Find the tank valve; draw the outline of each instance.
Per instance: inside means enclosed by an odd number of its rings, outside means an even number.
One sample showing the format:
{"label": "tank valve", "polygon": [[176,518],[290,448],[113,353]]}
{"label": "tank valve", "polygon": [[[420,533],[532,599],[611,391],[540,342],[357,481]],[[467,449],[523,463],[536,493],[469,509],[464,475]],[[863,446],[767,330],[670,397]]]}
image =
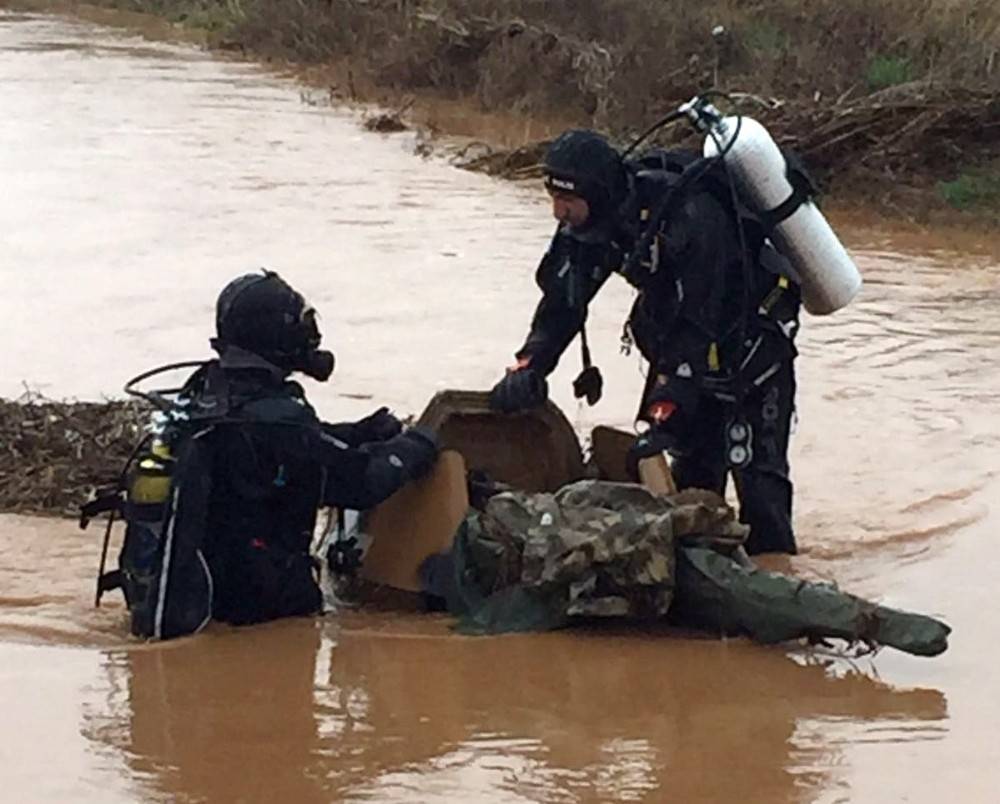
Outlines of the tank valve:
{"label": "tank valve", "polygon": [[683,104],[678,108],[678,112],[688,118],[699,131],[705,132],[713,128],[718,129],[724,125],[722,113],[707,99],[701,96],[696,96],[689,101]]}

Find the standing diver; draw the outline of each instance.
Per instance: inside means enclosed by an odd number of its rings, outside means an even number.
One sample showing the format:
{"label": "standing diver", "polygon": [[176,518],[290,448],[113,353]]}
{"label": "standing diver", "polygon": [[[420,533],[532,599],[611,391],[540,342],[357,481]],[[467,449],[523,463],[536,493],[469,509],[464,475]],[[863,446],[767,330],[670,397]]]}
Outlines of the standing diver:
{"label": "standing diver", "polygon": [[590,365],[584,327],[589,303],[612,273],[619,273],[639,291],[622,336],[628,346],[633,342],[651,365],[638,416],[652,426],[634,445],[633,459],[667,450],[673,455],[673,470],[679,489],[696,487],[724,493],[728,473],[732,471],[741,505],[740,519],[750,526],[747,552],[797,552],[792,523],[792,490],[787,452],[796,391],[794,364],[801,292],[790,265],[767,241],[763,228],[736,200],[723,172],[702,171],[690,182],[694,158],[681,152],[653,151],[641,159],[625,161],[603,136],[591,131],[570,129],[553,141],[542,166],[558,228],[535,274],[542,293],[526,341],[516,353],[516,363],[491,391],[491,404],[497,411],[512,412],[541,405],[547,397],[547,378],[576,334],[582,335],[585,370],[574,384],[575,393],[593,403],[600,394],[600,377]]}

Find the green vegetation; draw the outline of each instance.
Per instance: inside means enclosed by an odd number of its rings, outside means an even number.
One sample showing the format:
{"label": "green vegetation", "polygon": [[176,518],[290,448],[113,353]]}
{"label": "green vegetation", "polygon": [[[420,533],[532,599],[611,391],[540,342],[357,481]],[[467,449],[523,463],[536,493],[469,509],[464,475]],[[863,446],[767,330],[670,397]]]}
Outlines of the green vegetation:
{"label": "green vegetation", "polygon": [[951,206],[960,210],[969,210],[975,208],[1000,206],[1000,163],[995,163],[991,166],[962,172],[955,180],[938,182],[938,190],[942,198]]}
{"label": "green vegetation", "polygon": [[745,43],[752,51],[774,54],[789,47],[789,38],[784,32],[774,24],[766,20],[752,21],[748,24],[744,35]]}
{"label": "green vegetation", "polygon": [[907,57],[899,56],[877,56],[869,64],[865,72],[866,85],[872,90],[879,90],[907,83],[913,78],[913,71],[911,63]]}

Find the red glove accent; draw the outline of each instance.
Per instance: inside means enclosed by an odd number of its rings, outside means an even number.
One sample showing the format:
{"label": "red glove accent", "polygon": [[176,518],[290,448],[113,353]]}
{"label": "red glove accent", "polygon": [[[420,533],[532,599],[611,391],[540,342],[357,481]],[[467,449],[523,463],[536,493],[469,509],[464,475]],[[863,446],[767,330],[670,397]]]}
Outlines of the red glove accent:
{"label": "red glove accent", "polygon": [[651,404],[647,409],[647,414],[656,424],[660,424],[667,420],[677,409],[677,405],[671,401],[658,401]]}

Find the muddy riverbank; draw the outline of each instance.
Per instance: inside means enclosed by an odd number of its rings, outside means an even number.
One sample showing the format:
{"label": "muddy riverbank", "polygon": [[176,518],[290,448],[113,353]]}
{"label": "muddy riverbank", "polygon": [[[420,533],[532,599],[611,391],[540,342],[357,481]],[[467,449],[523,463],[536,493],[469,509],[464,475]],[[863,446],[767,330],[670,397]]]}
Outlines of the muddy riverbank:
{"label": "muddy riverbank", "polygon": [[[380,103],[398,123],[420,130],[422,151],[443,145],[440,135],[469,137],[476,142],[468,166],[510,176],[528,176],[547,139],[569,125],[606,129],[623,142],[698,91],[716,86],[745,93],[753,99],[733,108],[763,120],[780,143],[801,152],[828,192],[827,204],[837,212],[861,205],[871,213],[914,224],[995,230],[1000,214],[1000,20],[968,0],[940,9],[878,4],[821,2],[803,16],[797,0],[782,0],[762,14],[730,3],[708,7],[621,0],[607,7],[586,3],[566,15],[558,5],[468,0],[441,2],[254,2],[107,0],[81,3],[58,0],[8,0],[8,6],[65,11],[160,38],[193,40],[231,57],[256,59],[295,72],[314,88],[310,102]],[[663,133],[663,144],[697,144],[697,137],[683,125]]]}

